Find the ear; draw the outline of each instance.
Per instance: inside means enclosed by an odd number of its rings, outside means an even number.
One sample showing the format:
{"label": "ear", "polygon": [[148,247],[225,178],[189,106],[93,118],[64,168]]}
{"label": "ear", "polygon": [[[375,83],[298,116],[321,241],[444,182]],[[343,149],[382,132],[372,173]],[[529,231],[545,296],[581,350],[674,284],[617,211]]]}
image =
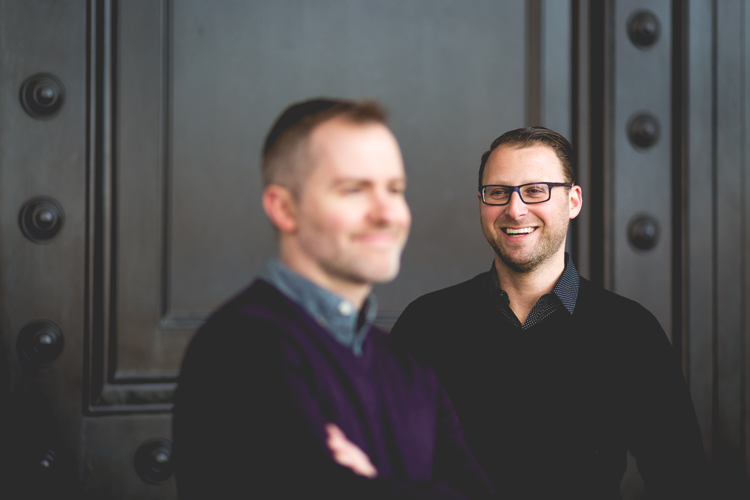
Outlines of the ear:
{"label": "ear", "polygon": [[580,186],[576,185],[570,188],[569,195],[569,209],[570,219],[574,219],[580,213],[582,206],[582,191]]}
{"label": "ear", "polygon": [[271,221],[282,233],[292,233],[296,231],[297,227],[297,223],[296,216],[297,212],[296,201],[290,190],[278,184],[271,184],[264,189],[262,197],[262,202],[264,210]]}

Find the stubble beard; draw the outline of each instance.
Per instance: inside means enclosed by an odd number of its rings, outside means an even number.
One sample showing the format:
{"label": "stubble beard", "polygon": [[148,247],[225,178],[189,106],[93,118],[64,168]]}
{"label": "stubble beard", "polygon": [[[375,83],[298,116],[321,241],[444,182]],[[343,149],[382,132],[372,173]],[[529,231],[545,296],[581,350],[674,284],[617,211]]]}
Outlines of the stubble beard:
{"label": "stubble beard", "polygon": [[487,238],[494,251],[501,261],[504,264],[512,271],[518,273],[529,273],[534,271],[554,257],[565,243],[569,223],[569,219],[566,217],[560,226],[560,230],[556,231],[547,231],[539,243],[530,256],[523,258],[514,257],[501,246],[496,239]]}
{"label": "stubble beard", "polygon": [[[332,239],[313,237],[307,234],[301,235],[301,243],[306,252],[328,276],[338,281],[361,285],[370,285],[386,283],[392,281],[399,274],[402,253],[406,242],[406,237],[396,228],[387,228],[383,230],[393,231],[395,240],[390,248],[371,251],[357,249],[353,246],[339,243]],[[314,230],[311,234],[321,233]]]}
{"label": "stubble beard", "polygon": [[368,260],[367,256],[355,255],[339,255],[337,258],[326,261],[320,263],[330,276],[335,276],[340,280],[365,285],[370,285],[386,283],[391,281],[397,276],[400,269],[400,263],[401,251],[393,249],[391,256],[381,256],[377,259],[382,259],[388,262],[379,262],[376,260]]}

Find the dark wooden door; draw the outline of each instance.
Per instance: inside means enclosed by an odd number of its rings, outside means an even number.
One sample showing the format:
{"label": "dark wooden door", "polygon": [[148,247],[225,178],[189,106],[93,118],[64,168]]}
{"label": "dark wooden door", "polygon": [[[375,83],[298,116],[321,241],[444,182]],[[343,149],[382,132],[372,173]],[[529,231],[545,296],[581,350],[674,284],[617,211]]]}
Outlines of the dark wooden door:
{"label": "dark wooden door", "polygon": [[571,2],[453,1],[219,1],[0,1],[0,328],[9,392],[25,412],[44,415],[43,433],[35,424],[2,431],[26,435],[34,482],[76,488],[87,498],[175,498],[170,466],[171,397],[186,344],[208,313],[248,283],[262,261],[275,251],[274,235],[260,207],[259,149],[264,133],[280,110],[292,101],[319,95],[380,98],[391,110],[393,128],[405,153],[414,226],[398,280],[377,290],[382,304],[381,324],[390,325],[409,301],[422,293],[461,281],[487,268],[492,258],[477,224],[475,181],[479,156],[495,136],[510,128],[541,121],[569,136],[572,127]]}
{"label": "dark wooden door", "polygon": [[[479,230],[474,186],[479,155],[501,131],[539,123],[561,132],[577,145],[584,206],[569,244],[582,274],[649,307],[681,350],[707,448],[728,495],[746,489],[750,392],[748,291],[750,287],[750,179],[747,148],[750,8],[744,0],[607,0],[481,0],[465,2],[442,0],[201,1],[197,0],[0,0],[0,381],[3,385],[0,436],[12,445],[12,473],[30,488],[70,491],[87,498],[175,498],[170,466],[171,398],[186,343],[209,312],[248,283],[262,261],[275,251],[274,235],[260,208],[259,148],[265,131],[280,110],[292,101],[319,95],[380,98],[391,110],[393,127],[405,155],[414,224],[398,280],[377,290],[382,306],[379,322],[388,327],[408,302],[420,294],[467,279],[489,267],[492,256]],[[640,497],[637,473],[631,468],[623,484],[624,499]]]}

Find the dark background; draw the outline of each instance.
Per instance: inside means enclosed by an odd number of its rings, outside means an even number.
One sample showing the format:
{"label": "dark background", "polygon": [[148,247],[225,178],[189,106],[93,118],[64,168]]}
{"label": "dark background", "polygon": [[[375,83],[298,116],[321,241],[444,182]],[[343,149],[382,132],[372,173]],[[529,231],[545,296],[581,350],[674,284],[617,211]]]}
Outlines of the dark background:
{"label": "dark background", "polygon": [[[481,153],[504,131],[524,125],[545,125],[567,136],[579,151],[578,176],[584,195],[583,212],[570,231],[569,248],[581,274],[645,305],[656,315],[680,352],[722,499],[747,496],[749,375],[750,203],[749,137],[750,5],[742,0],[504,0],[377,0],[260,1],[145,0],[0,0],[0,398],[0,429],[9,479],[22,492],[43,497],[47,489],[95,498],[175,498],[170,468],[170,401],[185,346],[207,313],[247,284],[264,258],[275,252],[274,235],[260,207],[259,149],[263,136],[277,114],[290,102],[317,95],[378,98],[386,104],[406,161],[414,223],[398,280],[377,290],[382,307],[379,322],[388,328],[406,304],[422,293],[467,279],[489,267],[492,256],[477,223],[476,174]],[[631,466],[623,485],[624,499],[641,498],[640,478]]]}

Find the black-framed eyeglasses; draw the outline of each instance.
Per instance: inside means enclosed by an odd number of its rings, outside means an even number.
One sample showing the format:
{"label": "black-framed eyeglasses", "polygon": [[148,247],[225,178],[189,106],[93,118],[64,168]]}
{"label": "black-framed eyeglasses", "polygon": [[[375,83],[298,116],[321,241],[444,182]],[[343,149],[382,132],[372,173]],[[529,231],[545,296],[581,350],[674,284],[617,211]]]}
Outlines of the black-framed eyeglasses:
{"label": "black-framed eyeglasses", "polygon": [[500,206],[508,204],[514,191],[518,193],[522,202],[526,204],[533,204],[542,203],[548,201],[551,197],[552,188],[557,186],[572,187],[572,183],[544,182],[537,182],[516,186],[494,185],[488,185],[482,186],[480,190],[482,200],[486,205]]}

